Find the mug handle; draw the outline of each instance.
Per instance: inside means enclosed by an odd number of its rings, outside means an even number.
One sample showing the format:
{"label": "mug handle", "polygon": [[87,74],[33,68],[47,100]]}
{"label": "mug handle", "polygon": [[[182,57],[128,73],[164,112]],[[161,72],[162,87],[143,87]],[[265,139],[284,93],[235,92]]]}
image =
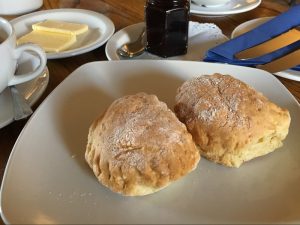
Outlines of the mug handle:
{"label": "mug handle", "polygon": [[8,86],[16,85],[22,83],[26,82],[35,78],[42,73],[46,65],[47,60],[46,55],[43,49],[38,46],[39,45],[33,44],[26,44],[16,47],[16,49],[14,51],[14,56],[16,59],[20,58],[21,54],[25,51],[31,51],[36,52],[40,59],[40,65],[34,71],[24,74],[15,76],[14,74],[13,78],[8,82]]}

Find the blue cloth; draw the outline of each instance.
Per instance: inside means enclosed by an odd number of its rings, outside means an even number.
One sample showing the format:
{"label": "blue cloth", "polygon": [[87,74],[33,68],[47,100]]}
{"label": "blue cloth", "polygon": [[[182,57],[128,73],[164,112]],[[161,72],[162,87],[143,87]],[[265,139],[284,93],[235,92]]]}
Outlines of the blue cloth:
{"label": "blue cloth", "polygon": [[[204,61],[209,62],[220,62],[237,65],[248,66],[254,67],[254,66],[267,63],[288,53],[300,48],[300,40],[294,43],[285,47],[265,55],[255,58],[243,60],[236,59],[234,55],[244,50],[255,46],[273,38],[274,37],[286,32],[291,29],[295,27],[300,26],[300,3],[287,11],[274,18],[252,30],[235,38],[230,40],[211,49],[207,51]],[[296,66],[298,67],[291,68],[296,70],[300,70],[300,65]]]}

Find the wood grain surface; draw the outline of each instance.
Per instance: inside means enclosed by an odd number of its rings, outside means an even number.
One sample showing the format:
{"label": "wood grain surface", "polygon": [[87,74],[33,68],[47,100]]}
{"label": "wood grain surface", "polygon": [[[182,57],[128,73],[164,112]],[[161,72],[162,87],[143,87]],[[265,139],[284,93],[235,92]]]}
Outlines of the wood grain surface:
{"label": "wood grain surface", "polygon": [[[145,0],[44,0],[44,5],[40,10],[63,8],[76,8],[93,10],[103,14],[110,18],[114,23],[117,31],[127,26],[144,20],[144,8]],[[218,17],[191,16],[191,20],[202,22],[214,23],[222,29],[224,34],[229,36],[235,27],[242,23],[256,18],[270,16],[275,16],[287,10],[289,6],[288,4],[288,0],[263,0],[260,6],[253,10],[244,13],[233,15]],[[84,64],[92,61],[107,60],[105,53],[105,47],[103,46],[95,50],[78,56],[63,59],[49,60],[47,64],[50,72],[50,79],[49,84],[45,92],[40,99],[34,106],[34,110],[38,107],[43,100],[48,96],[55,87],[59,84],[71,73],[77,68]],[[25,120],[14,122],[0,130],[0,174],[1,182],[8,158],[15,142],[28,119]],[[300,102],[300,82],[293,81],[282,78],[278,78],[289,90]],[[4,16],[5,18],[10,19],[14,18],[14,16]]]}

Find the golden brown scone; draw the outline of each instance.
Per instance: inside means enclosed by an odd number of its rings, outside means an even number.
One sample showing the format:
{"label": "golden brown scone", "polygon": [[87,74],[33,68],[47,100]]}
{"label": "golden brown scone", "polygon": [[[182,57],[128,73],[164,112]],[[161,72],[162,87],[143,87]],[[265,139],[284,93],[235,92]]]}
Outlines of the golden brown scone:
{"label": "golden brown scone", "polygon": [[288,110],[283,109],[271,102],[261,94],[246,84],[228,75],[215,74],[213,75],[204,75],[187,81],[178,89],[176,97],[175,113],[182,122],[185,123],[193,138],[200,150],[201,155],[217,163],[232,167],[239,167],[244,162],[271,152],[282,145],[282,141],[287,136],[290,122],[290,116]]}
{"label": "golden brown scone", "polygon": [[115,192],[129,196],[147,195],[157,191],[165,187],[171,183],[195,169],[200,158],[199,152],[184,124],[179,121],[173,112],[169,109],[165,103],[159,101],[155,95],[150,95],[143,93],[137,93],[139,94],[126,96],[116,100],[111,105],[101,117],[94,121],[90,128],[88,138],[88,142],[85,155],[86,160],[100,182]]}

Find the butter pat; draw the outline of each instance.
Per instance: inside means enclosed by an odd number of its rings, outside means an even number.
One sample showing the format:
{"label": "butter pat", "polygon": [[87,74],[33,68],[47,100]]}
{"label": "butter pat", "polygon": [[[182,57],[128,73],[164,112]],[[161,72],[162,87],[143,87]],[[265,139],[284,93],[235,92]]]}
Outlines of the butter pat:
{"label": "butter pat", "polygon": [[50,32],[46,32],[37,30],[35,30],[18,39],[17,42],[19,44],[30,43],[34,43],[39,45],[47,52],[60,52],[65,50],[70,47],[70,46],[76,42],[76,37],[75,35],[59,33]]}
{"label": "butter pat", "polygon": [[32,29],[34,30],[43,31],[60,33],[67,34],[78,35],[83,33],[87,31],[88,30],[88,26],[85,24],[73,23],[61,21],[51,20],[45,20],[47,21],[40,22],[32,25]]}

